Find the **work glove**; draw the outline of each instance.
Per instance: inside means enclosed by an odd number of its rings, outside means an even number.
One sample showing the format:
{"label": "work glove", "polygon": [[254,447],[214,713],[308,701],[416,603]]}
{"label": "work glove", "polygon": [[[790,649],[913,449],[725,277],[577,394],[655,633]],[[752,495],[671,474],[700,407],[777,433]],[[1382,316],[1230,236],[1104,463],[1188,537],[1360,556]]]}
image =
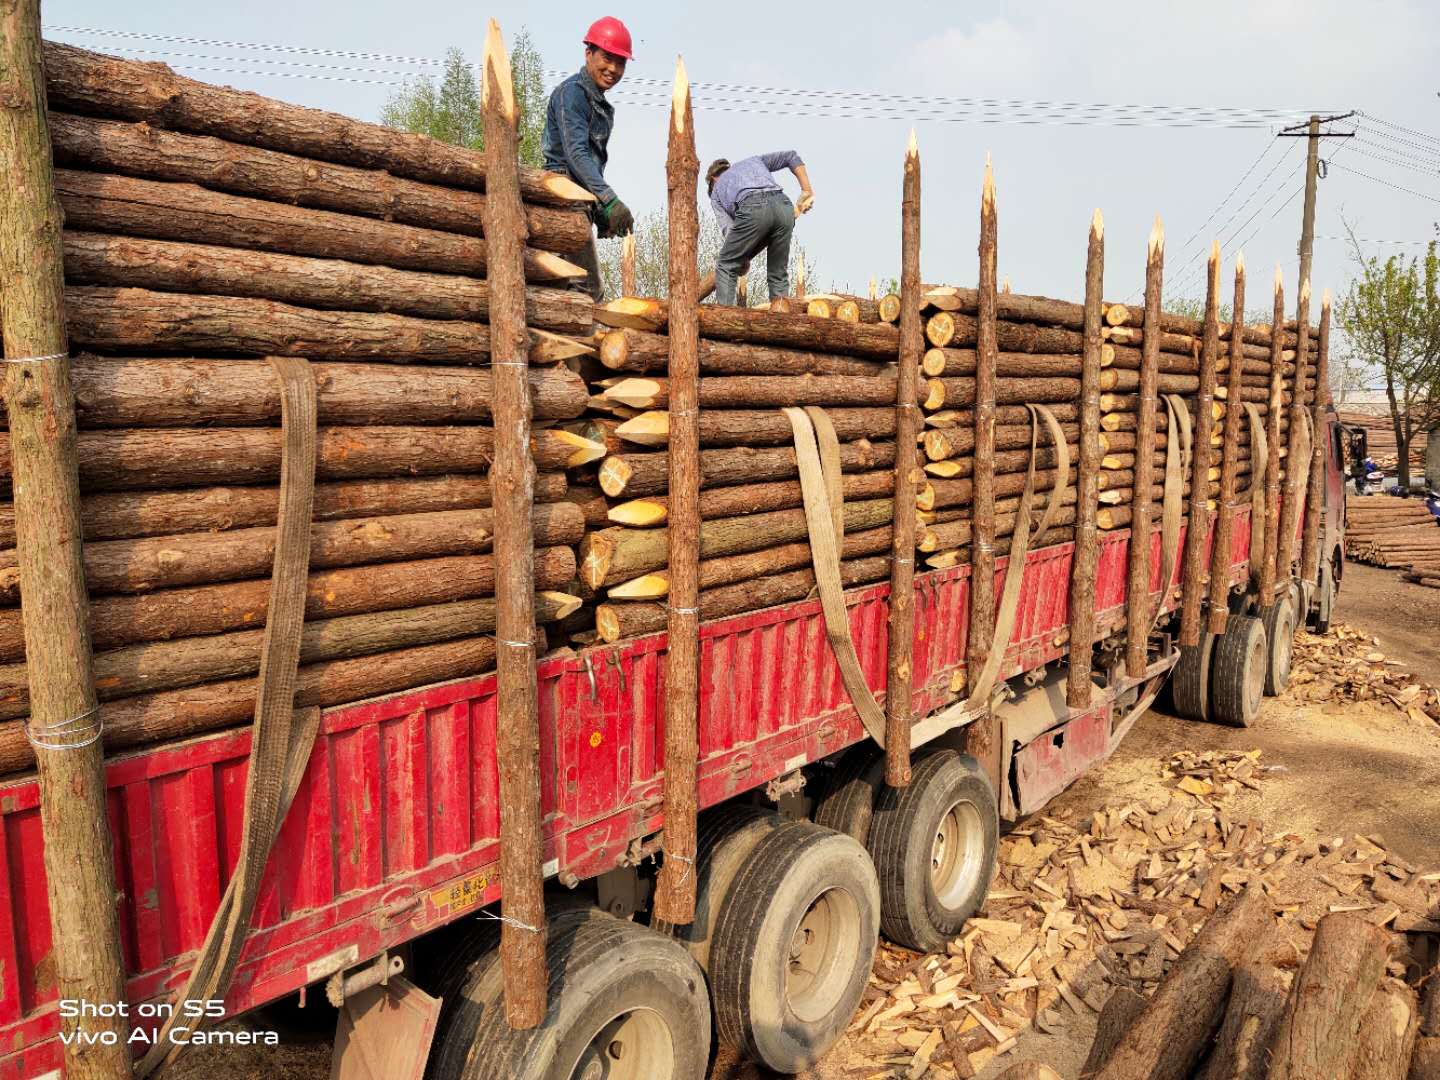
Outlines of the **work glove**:
{"label": "work glove", "polygon": [[617,197],[614,197],[600,205],[598,213],[599,221],[599,233],[602,238],[620,237],[633,232],[634,219],[630,209]]}

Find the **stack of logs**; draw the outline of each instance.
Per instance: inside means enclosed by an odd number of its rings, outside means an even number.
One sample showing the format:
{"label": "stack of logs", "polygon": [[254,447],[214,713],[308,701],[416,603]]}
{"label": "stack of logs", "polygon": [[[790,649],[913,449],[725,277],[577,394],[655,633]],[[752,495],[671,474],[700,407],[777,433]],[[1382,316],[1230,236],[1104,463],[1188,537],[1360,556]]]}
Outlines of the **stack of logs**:
{"label": "stack of logs", "polygon": [[[329,706],[493,668],[495,618],[490,469],[493,452],[484,204],[485,155],[342,117],[178,77],[162,65],[115,59],[51,42],[44,53],[57,192],[64,212],[65,300],[79,436],[79,475],[96,678],[108,748],[136,745],[250,720],[274,555],[282,443],[279,382],[264,356],[302,357],[312,362],[319,424],[308,596],[296,702]],[[532,369],[536,621],[563,618],[581,602],[568,592],[585,521],[566,495],[565,469],[603,455],[603,447],[555,425],[584,413],[587,387],[562,361],[590,354],[590,298],[563,287],[584,273],[570,258],[589,242],[588,195],[564,178],[532,171],[521,174],[530,245],[524,253]],[[27,766],[32,756],[20,723],[29,712],[12,504],[0,510],[0,773]]]}
{"label": "stack of logs", "polygon": [[[701,306],[700,428],[702,489],[701,615],[708,620],[806,597],[815,586],[790,424],[781,407],[818,406],[828,413],[839,441],[846,515],[841,574],[847,587],[883,580],[889,575],[896,401],[899,297],[812,296],[763,310]],[[665,301],[628,297],[597,306],[595,320],[610,329],[599,337],[599,363],[589,366],[591,414],[572,430],[607,446],[593,481],[572,482],[571,496],[586,508],[587,532],[581,551],[581,592],[597,599],[593,635],[607,642],[663,629],[665,624],[667,437]],[[1084,307],[1058,300],[1002,292],[999,303],[994,479],[997,554],[1005,554],[1030,462],[1031,418],[1026,405],[1040,402],[1052,410],[1070,447],[1069,494],[1044,542],[1055,543],[1074,535]],[[976,290],[934,286],[922,291],[927,341],[919,396],[926,420],[920,443],[925,476],[918,486],[916,542],[931,569],[965,565],[969,558],[977,319]],[[1103,530],[1128,526],[1134,476],[1141,332],[1125,305],[1107,304],[1101,351],[1099,525]],[[1166,314],[1160,356],[1159,392],[1180,395],[1196,409],[1201,327],[1196,320]],[[1270,327],[1245,327],[1242,396],[1269,416]],[[1210,507],[1218,496],[1228,343],[1219,350],[1221,380],[1213,410]],[[1055,454],[1041,431],[1036,465],[1038,491],[1048,491],[1057,480]],[[1282,349],[1283,402],[1288,406],[1294,385],[1296,335],[1292,323]],[[1241,425],[1237,495],[1249,488],[1249,428]],[[1162,477],[1167,435],[1164,408],[1157,422],[1154,477]],[[588,613],[575,618],[579,641],[590,640]],[[1288,433],[1288,408],[1278,431]]]}
{"label": "stack of logs", "polygon": [[1421,500],[1384,496],[1352,497],[1347,501],[1345,547],[1347,556],[1376,566],[1402,569],[1405,580],[1440,588],[1440,523]]}

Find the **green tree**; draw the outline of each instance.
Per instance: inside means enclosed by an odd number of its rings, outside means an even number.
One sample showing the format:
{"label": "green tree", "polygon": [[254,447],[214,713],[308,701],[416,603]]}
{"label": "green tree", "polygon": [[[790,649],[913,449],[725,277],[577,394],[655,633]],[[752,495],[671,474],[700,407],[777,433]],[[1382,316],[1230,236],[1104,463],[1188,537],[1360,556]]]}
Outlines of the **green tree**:
{"label": "green tree", "polygon": [[1440,264],[1435,241],[1430,242],[1422,258],[1393,255],[1385,259],[1365,255],[1351,232],[1353,259],[1357,272],[1336,309],[1336,318],[1348,341],[1347,360],[1354,370],[1381,384],[1386,394],[1398,451],[1397,478],[1403,491],[1410,485],[1409,447],[1414,434],[1440,418]]}
{"label": "green tree", "polygon": [[[428,135],[446,143],[483,150],[480,93],[476,70],[459,48],[451,47],[446,51],[442,73],[438,84],[428,75],[409,80],[382,106],[381,121],[384,125],[401,130]],[[547,101],[544,85],[542,59],[526,29],[521,30],[512,44],[511,59],[516,98],[520,113],[520,159],[523,164],[537,167],[542,164],[541,144]]]}

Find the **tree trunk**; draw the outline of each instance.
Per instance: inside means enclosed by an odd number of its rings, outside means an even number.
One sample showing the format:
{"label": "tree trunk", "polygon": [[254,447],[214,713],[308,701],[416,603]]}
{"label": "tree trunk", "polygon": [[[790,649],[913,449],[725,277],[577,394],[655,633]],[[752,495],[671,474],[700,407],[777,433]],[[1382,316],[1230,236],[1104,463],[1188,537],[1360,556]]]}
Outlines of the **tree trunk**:
{"label": "tree trunk", "polygon": [[[997,378],[995,389],[995,402],[1002,405],[1016,405],[1030,403],[1068,403],[1076,401],[1080,394],[1080,380],[1067,378]],[[947,406],[951,408],[974,407],[976,399],[976,380],[968,378],[928,379],[923,405],[929,412]]]}
{"label": "tree trunk", "polygon": [[[714,520],[795,508],[803,505],[802,489],[798,480],[706,489],[700,493],[699,509],[701,520]],[[615,524],[641,527],[665,524],[668,518],[669,499],[663,495],[620,503],[608,509],[608,521]],[[847,501],[889,497],[893,493],[894,475],[892,471],[873,471],[842,475],[842,495]]]}
{"label": "tree trunk", "polygon": [[1209,494],[1207,481],[1211,460],[1211,443],[1218,349],[1218,320],[1220,255],[1217,241],[1212,248],[1207,265],[1207,293],[1199,367],[1200,371],[1191,459],[1192,472],[1190,502],[1182,560],[1182,589],[1180,643],[1184,646],[1199,646],[1202,630],[1202,607],[1207,588],[1205,579],[1204,548],[1210,530],[1207,508]]}
{"label": "tree trunk", "polygon": [[1146,1007],[1147,999],[1134,991],[1124,987],[1116,987],[1106,1002],[1098,1018],[1095,1037],[1079,1076],[1085,1078],[1091,1077],[1106,1063],[1121,1039]]}
{"label": "tree trunk", "polygon": [[[1074,330],[1009,319],[1002,314],[996,321],[997,348],[1018,354],[1078,354],[1083,348],[1083,336]],[[973,309],[969,315],[953,312],[939,312],[926,320],[926,337],[930,344],[938,348],[957,348],[976,345],[978,328]]]}
{"label": "tree trunk", "polygon": [[[208,429],[140,429],[79,433],[78,446],[80,484],[84,490],[128,490],[238,483],[272,483],[278,480],[282,441],[279,428],[216,428]],[[488,473],[494,460],[494,429],[489,427],[330,427],[319,430],[316,475],[322,479],[383,478],[407,475],[439,475],[449,473]],[[567,468],[598,459],[604,447],[560,429],[548,428],[532,432],[531,451],[537,468],[549,471]],[[11,437],[0,433],[0,489],[12,481],[6,465]]]}
{"label": "tree trunk", "polygon": [[[633,529],[618,527],[585,534],[580,549],[580,579],[588,588],[597,589],[618,583],[666,565],[669,529]],[[699,556],[705,558],[758,550],[808,537],[804,510],[786,510],[763,514],[703,522],[699,531]],[[875,527],[890,520],[892,504],[888,498],[848,504],[844,509],[844,524],[847,532]]]}
{"label": "tree trunk", "polygon": [[[813,405],[827,408],[849,406],[894,406],[897,376],[807,375],[798,376],[737,376],[709,377],[699,380],[699,406],[708,409],[779,409],[784,407]],[[605,389],[603,396],[610,401],[636,408],[646,409],[667,408],[670,380],[663,378],[627,378]]]}
{"label": "tree trunk", "polygon": [[[952,479],[936,479],[929,482],[934,491],[932,505],[924,509],[935,509],[971,505],[973,500],[973,484],[970,478]],[[1026,473],[1023,469],[996,475],[994,482],[994,494],[997,498],[1016,495],[1023,491],[1026,481]],[[1057,478],[1055,469],[1036,469],[1035,480],[1037,493],[1049,491],[1055,484]],[[1072,464],[1068,474],[1068,482],[1075,483],[1078,469]]]}
{"label": "tree trunk", "polygon": [[[74,112],[149,122],[152,126],[219,137],[230,141],[368,169],[382,169],[401,177],[480,191],[485,190],[486,158],[481,152],[324,111],[287,104],[250,93],[178,76],[163,64],[113,58],[71,46],[46,41],[43,46],[45,76],[51,105]],[[593,197],[566,177],[536,169],[521,169],[521,192],[524,199],[560,205],[594,202]]]}
{"label": "tree trunk", "polygon": [[[193,532],[209,532],[275,524],[279,501],[278,488],[248,487],[215,487],[173,491],[104,493],[84,496],[81,502],[81,521],[85,541],[130,539]],[[318,521],[490,507],[491,487],[488,475],[455,475],[378,480],[344,481],[316,485],[312,519]],[[567,484],[564,472],[539,473],[536,480],[536,503],[557,502],[567,497]],[[0,548],[14,547],[16,534],[13,504],[0,504]],[[603,511],[597,522],[605,524]]]}
{"label": "tree trunk", "polygon": [[[257,578],[270,573],[275,541],[275,528],[249,528],[217,533],[195,533],[146,539],[101,542],[86,546],[83,572],[93,593],[129,593]],[[454,555],[470,555],[489,546],[494,534],[494,515],[490,508],[400,515],[318,523],[312,527],[310,567],[318,569]],[[585,527],[579,508],[565,501],[535,508],[533,541],[541,547],[579,543]],[[13,549],[0,552],[0,600],[13,604],[19,601],[17,562]]]}
{"label": "tree trunk", "polygon": [[[1164,245],[1163,228],[1158,217],[1148,240],[1144,316],[1148,345],[1140,353],[1138,386],[1140,400],[1134,458],[1137,477],[1131,509],[1132,535],[1128,546],[1126,636],[1126,665],[1128,677],[1139,678],[1145,673],[1149,659],[1149,633],[1155,622],[1149,586],[1153,504],[1151,499],[1157,443],[1156,421],[1158,410],[1159,335],[1158,330],[1163,287]],[[1108,438],[1099,435],[1102,454],[1108,447]]]}
{"label": "tree trunk", "polygon": [[[1208,633],[1223,634],[1228,621],[1228,597],[1230,585],[1230,565],[1234,520],[1234,503],[1239,473],[1239,459],[1241,451],[1239,439],[1242,422],[1242,408],[1226,408],[1221,461],[1220,496],[1210,566]],[[1240,340],[1237,334],[1230,342],[1227,386],[1231,401],[1239,401],[1243,374]],[[1246,281],[1243,261],[1238,261],[1235,273],[1232,312],[1244,313],[1245,289]],[[1296,615],[1303,621],[1303,612]]]}
{"label": "tree trunk", "polygon": [[[0,217],[0,341],[5,359],[5,402],[12,437],[2,456],[18,481],[15,509],[20,559],[13,579],[22,584],[27,603],[24,631],[31,655],[36,656],[34,734],[43,746],[33,751],[21,732],[27,758],[38,753],[40,823],[54,988],[59,997],[109,1005],[127,1001],[118,925],[115,877],[91,663],[76,464],[76,429],[65,336],[61,212],[55,197],[46,119],[38,0],[8,0],[0,5]],[[125,1021],[118,1017],[60,1017],[64,1073],[75,1080],[114,1080],[131,1075]],[[115,1038],[111,1046],[97,1040],[102,1036]],[[81,1031],[98,1041],[81,1042]]]}
{"label": "tree trunk", "polygon": [[[884,373],[886,365],[880,362],[824,352],[809,352],[771,347],[701,339],[697,345],[701,372],[707,375],[841,375],[872,376]],[[598,351],[602,364],[615,371],[642,373],[664,373],[668,366],[668,339],[666,335],[631,329],[612,329],[603,336]]]}
{"label": "tree trunk", "polygon": [[[704,409],[699,415],[700,445],[708,448],[749,446],[788,445],[793,442],[793,430],[779,409],[752,409],[718,410]],[[840,439],[850,441],[873,438],[893,439],[896,431],[895,409],[891,408],[842,407],[825,409]],[[646,411],[618,425],[615,430],[618,439],[644,446],[663,447],[669,445],[669,411]]]}
{"label": "tree trunk", "polygon": [[[702,488],[796,478],[798,471],[793,447],[760,448],[735,447],[701,451],[700,462]],[[668,453],[612,455],[601,464],[599,479],[602,489],[613,498],[646,496],[665,492],[668,481]],[[895,444],[891,442],[872,443],[863,439],[857,442],[841,443],[840,461],[843,471],[866,471],[893,465]]]}
{"label": "tree trunk", "polygon": [[1406,1080],[1417,1039],[1420,1019],[1415,992],[1402,981],[1385,977],[1376,991],[1360,1025],[1361,1033],[1349,1062],[1348,1080]]}
{"label": "tree trunk", "polygon": [[[1040,354],[1016,352],[1002,352],[997,355],[995,371],[1000,378],[1057,377],[1078,379],[1081,372],[1081,357],[1077,354]],[[977,349],[931,348],[923,354],[923,373],[931,377],[958,377],[975,375],[977,364]]]}
{"label": "tree trunk", "polygon": [[1343,1076],[1363,1021],[1383,975],[1388,955],[1388,933],[1356,915],[1340,912],[1320,919],[1308,959],[1296,978],[1276,1036],[1269,1076],[1275,1080],[1315,1080]]}
{"label": "tree trunk", "polygon": [[[931,462],[955,460],[960,471],[954,475],[967,475],[973,467],[974,428],[958,426],[953,428],[926,431],[924,442],[927,457]],[[1007,424],[1002,420],[995,426],[995,450],[1024,450],[1028,453],[1032,435],[1030,424]],[[1068,442],[1077,442],[1079,429],[1077,423],[1061,423],[1061,430]]]}
{"label": "tree trunk", "polygon": [[[1303,434],[1306,405],[1305,385],[1306,379],[1305,359],[1307,355],[1310,290],[1308,280],[1301,283],[1297,321],[1301,345],[1297,365],[1297,375],[1289,411],[1290,428],[1288,434],[1286,475],[1280,521],[1276,574],[1279,580],[1288,581],[1295,575],[1297,532],[1300,525],[1301,501],[1309,478],[1310,457],[1300,462],[1297,455]],[[1400,446],[1401,459],[1407,458],[1407,446]]]}
{"label": "tree trunk", "polygon": [[[433,319],[485,321],[489,313],[489,285],[484,279],[453,274],[425,273],[343,261],[68,230],[63,234],[66,278],[73,285],[138,287],[166,292],[201,293],[270,300],[312,308],[386,313]],[[589,295],[569,290],[536,286],[526,289],[527,320],[533,326],[561,334],[588,335],[592,324]]]}
{"label": "tree trunk", "polygon": [[1213,1046],[1198,1076],[1199,1080],[1265,1080],[1270,1062],[1270,1049],[1285,1006],[1287,987],[1284,977],[1277,968],[1261,963],[1248,963],[1235,968],[1225,1015]]}
{"label": "tree trunk", "polygon": [[1264,503],[1265,507],[1264,536],[1264,551],[1261,559],[1258,585],[1259,603],[1262,610],[1267,610],[1274,604],[1280,515],[1281,421],[1283,389],[1280,340],[1284,316],[1283,289],[1279,271],[1277,267],[1274,289],[1272,324],[1272,365],[1270,391],[1265,413],[1268,454],[1265,476]]}
{"label": "tree trunk", "polygon": [[[889,324],[861,324],[793,316],[777,312],[716,305],[701,305],[699,309],[699,330],[701,337],[739,343],[842,354],[893,362],[898,354],[898,330]],[[596,321],[608,326],[661,332],[668,323],[668,301],[661,299],[627,298],[596,306]]]}
{"label": "tree trunk", "polygon": [[[465,235],[482,236],[486,200],[484,194],[404,179],[379,170],[356,168],[210,138],[174,133],[154,126],[56,113],[50,115],[51,140],[56,164],[158,180],[187,182],[238,195],[396,222],[407,225]],[[524,209],[529,242],[540,249],[576,254],[590,242],[590,219],[578,205],[570,210],[528,204]]]}
{"label": "tree trunk", "polygon": [[1081,404],[1077,490],[1076,536],[1069,595],[1071,618],[1067,683],[1067,704],[1073,708],[1088,708],[1092,693],[1095,590],[1098,565],[1098,537],[1095,519],[1100,461],[1098,383],[1100,371],[1100,309],[1104,262],[1103,222],[1098,208],[1093,218],[1088,241],[1083,325],[1085,336],[1084,365],[1079,392]]}
{"label": "tree trunk", "polygon": [[1328,444],[1326,409],[1329,397],[1329,380],[1328,357],[1331,307],[1328,289],[1323,296],[1316,357],[1316,367],[1311,409],[1313,444],[1303,531],[1302,556],[1302,580],[1318,582],[1321,517],[1326,495],[1326,463]]}

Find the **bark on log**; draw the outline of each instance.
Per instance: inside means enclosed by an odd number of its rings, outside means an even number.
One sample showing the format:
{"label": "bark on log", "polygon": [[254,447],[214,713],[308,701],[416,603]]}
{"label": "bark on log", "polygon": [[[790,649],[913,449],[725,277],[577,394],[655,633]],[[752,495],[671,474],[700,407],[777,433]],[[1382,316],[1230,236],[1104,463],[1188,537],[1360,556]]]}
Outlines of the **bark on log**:
{"label": "bark on log", "polygon": [[1206,507],[1208,496],[1207,480],[1212,456],[1211,442],[1218,350],[1218,322],[1220,253],[1217,240],[1212,247],[1207,267],[1207,291],[1201,353],[1199,358],[1200,372],[1194,433],[1191,457],[1192,477],[1190,501],[1182,560],[1182,589],[1180,644],[1191,647],[1199,645],[1202,632],[1202,608],[1207,589],[1204,549],[1210,530]]}
{"label": "bark on log", "polygon": [[[405,270],[327,259],[69,230],[63,234],[66,278],[70,284],[154,289],[159,291],[211,294],[273,300],[305,307],[398,314],[420,318],[486,321],[489,313],[489,283],[482,278]],[[589,295],[570,290],[533,286],[526,290],[526,314],[529,325],[561,334],[589,335],[592,322]]]}
{"label": "bark on log", "polygon": [[[1164,267],[1164,234],[1158,214],[1147,244],[1147,264],[1145,290],[1144,325],[1150,333],[1148,346],[1141,351],[1139,367],[1139,392],[1141,408],[1137,418],[1135,453],[1137,479],[1131,509],[1132,535],[1127,554],[1126,669],[1131,678],[1140,678],[1147,668],[1149,635],[1154,622],[1149,589],[1153,505],[1150,494],[1153,486],[1156,445],[1156,418],[1158,410],[1157,377],[1159,366],[1158,331]],[[1106,436],[1096,436],[1103,453],[1108,447]]]}
{"label": "bark on log", "polygon": [[[482,236],[486,197],[476,192],[409,180],[377,170],[351,167],[209,137],[175,133],[155,126],[52,112],[50,119],[51,142],[57,164],[156,180],[187,182],[232,194],[393,221],[408,225],[466,235]],[[529,242],[540,249],[574,254],[584,249],[590,238],[590,219],[579,205],[569,210],[528,204],[524,209]]]}
{"label": "bark on log", "polygon": [[[585,534],[580,551],[580,579],[588,587],[594,589],[616,584],[667,565],[668,529],[634,529],[618,527]],[[753,551],[808,537],[804,511],[786,510],[764,514],[703,522],[700,528],[699,555],[703,558]],[[890,520],[892,503],[888,498],[848,504],[843,510],[846,532],[872,528]]]}
{"label": "bark on log", "polygon": [[[701,372],[707,375],[846,375],[871,376],[884,373],[887,365],[881,362],[825,352],[814,352],[702,339],[697,346]],[[597,349],[601,363],[611,370],[640,373],[663,373],[668,367],[668,339],[666,335],[631,329],[613,329],[604,334]]]}
{"label": "bark on log", "polygon": [[1296,459],[1304,433],[1304,423],[1307,410],[1305,387],[1306,380],[1305,359],[1309,328],[1308,321],[1310,286],[1307,279],[1301,285],[1298,306],[1299,335],[1301,343],[1298,379],[1289,409],[1290,426],[1287,446],[1289,465],[1287,469],[1279,527],[1279,542],[1276,573],[1279,580],[1290,581],[1294,576],[1299,555],[1296,535],[1302,525],[1301,504],[1312,468],[1309,454],[1302,463]]}
{"label": "bark on log", "polygon": [[1329,381],[1328,356],[1331,307],[1330,295],[1327,289],[1323,296],[1316,355],[1311,407],[1312,458],[1308,482],[1302,544],[1301,571],[1302,580],[1318,582],[1320,518],[1325,496],[1325,476],[1328,445],[1326,408],[1329,396]]}
{"label": "bark on log", "polygon": [[[927,431],[923,441],[927,458],[932,461],[956,460],[961,471],[955,475],[966,475],[973,465],[974,430],[970,427],[959,427]],[[1000,418],[995,428],[995,450],[1029,449],[1032,431],[1028,423],[1006,423]],[[1079,429],[1077,423],[1061,423],[1061,430],[1068,442],[1077,442]]]}
{"label": "bark on log", "polygon": [[[213,429],[138,429],[80,433],[78,441],[79,472],[82,489],[121,491],[235,483],[264,483],[278,480],[281,451],[280,429],[256,428],[217,428]],[[488,427],[329,427],[320,429],[317,452],[317,478],[330,480],[458,473],[488,473],[494,458],[494,430]],[[572,467],[598,459],[604,447],[559,429],[538,429],[532,433],[531,450],[537,468],[549,471]],[[0,489],[9,486],[12,477],[8,468],[9,434],[0,434]]]}
{"label": "bark on log", "polygon": [[[760,448],[734,447],[701,451],[700,458],[702,488],[795,478],[798,474],[794,448]],[[665,492],[668,480],[668,454],[662,453],[611,455],[601,465],[599,478],[602,489],[611,497],[652,495]],[[860,441],[840,444],[840,463],[843,471],[866,471],[893,465],[895,443]]]}
{"label": "bark on log", "polygon": [[1415,992],[1402,981],[1385,977],[1376,991],[1360,1025],[1360,1035],[1349,1062],[1348,1072],[1344,1074],[1349,1080],[1406,1080],[1417,1039],[1420,1019]]}
{"label": "bark on log", "polygon": [[[793,431],[784,415],[778,409],[705,410],[699,416],[701,447],[753,447],[790,444],[793,440]],[[839,439],[846,441],[874,438],[894,439],[896,430],[896,417],[893,407],[825,408]],[[642,413],[618,425],[615,430],[617,437],[637,445],[663,447],[669,444],[669,412],[656,410]]]}
{"label": "bark on log", "polygon": [[1224,1020],[1197,1080],[1265,1080],[1270,1060],[1270,1048],[1284,1010],[1287,992],[1286,980],[1278,968],[1263,963],[1248,963],[1235,968]]}
{"label": "bark on log", "polygon": [[[257,578],[269,574],[274,555],[275,529],[252,528],[212,534],[196,533],[147,539],[98,542],[85,548],[85,577],[92,593],[129,593]],[[470,555],[487,547],[493,538],[494,518],[490,509],[408,514],[319,523],[312,527],[310,567],[320,569],[454,555]],[[583,516],[574,504],[562,502],[535,507],[534,542],[542,546],[577,544],[584,531]],[[0,551],[0,602],[19,602],[15,550]]]}
{"label": "bark on log", "polygon": [[[847,406],[894,406],[897,378],[894,374],[871,376],[806,374],[799,376],[752,375],[709,377],[699,380],[699,405],[707,409],[777,409],[789,406],[817,405],[824,408]],[[669,404],[669,380],[662,378],[627,378],[605,389],[604,396],[607,400],[631,407],[645,409],[664,409]]]}
{"label": "bark on log", "polygon": [[[1038,354],[1019,352],[1000,352],[996,359],[996,374],[1000,377],[1055,377],[1078,378],[1081,371],[1081,358],[1079,354]],[[951,377],[974,376],[977,364],[977,349],[931,348],[923,354],[923,371],[929,377]]]}
{"label": "bark on log", "polygon": [[[192,532],[209,532],[274,524],[278,513],[279,488],[251,487],[217,487],[175,491],[100,493],[81,498],[81,522],[85,541],[129,539]],[[380,480],[344,481],[316,485],[312,517],[316,521],[490,507],[491,485],[488,475],[473,476],[457,475]],[[567,479],[563,472],[546,472],[536,477],[536,503],[556,502],[567,497]],[[16,534],[13,503],[0,504],[0,548],[14,547]],[[597,521],[603,525],[606,521],[603,511]]]}
{"label": "bark on log", "polygon": [[1356,915],[1341,913],[1326,915],[1319,922],[1309,957],[1297,976],[1276,1036],[1270,1072],[1271,1080],[1324,1080],[1343,1075],[1362,1023],[1384,972],[1388,954],[1388,933]]}
{"label": "bark on log", "polygon": [[[161,128],[215,136],[230,141],[363,168],[380,169],[407,178],[473,190],[485,191],[486,166],[484,153],[336,114],[280,102],[260,95],[178,76],[164,64],[120,59],[48,41],[43,46],[45,77],[51,105],[72,112],[146,122]],[[594,202],[593,196],[564,176],[535,169],[521,169],[521,191],[524,199],[564,206]]]}
{"label": "bark on log", "polygon": [[[1224,420],[1219,505],[1211,556],[1209,594],[1210,609],[1207,630],[1213,634],[1224,634],[1228,621],[1229,572],[1234,526],[1234,501],[1239,474],[1240,436],[1242,413],[1241,408],[1228,408]],[[1241,343],[1238,335],[1232,337],[1229,349],[1229,369],[1227,373],[1227,385],[1232,399],[1239,401],[1243,366],[1240,360]],[[1232,312],[1244,312],[1246,278],[1242,253],[1236,259]]]}
{"label": "bark on log", "polygon": [[[804,315],[706,304],[699,307],[699,330],[701,337],[738,343],[835,353],[893,362],[898,354],[898,329],[888,324],[856,324],[834,320],[812,319]],[[596,320],[604,325],[660,332],[668,323],[668,302],[662,299],[624,298],[595,307]]]}
{"label": "bark on log", "polygon": [[[72,362],[78,423],[85,428],[180,427],[194,425],[247,426],[279,423],[280,389],[268,364],[251,360],[98,357],[82,354]],[[320,422],[335,425],[453,424],[491,419],[496,369],[312,363]],[[580,416],[589,397],[583,379],[561,364],[529,371],[528,384],[537,419],[566,419]]]}
{"label": "bark on log", "polygon": [[1069,599],[1071,619],[1067,679],[1067,704],[1072,708],[1088,708],[1093,690],[1092,680],[1095,594],[1098,565],[1098,537],[1095,518],[1100,453],[1099,449],[1100,411],[1098,389],[1100,342],[1100,309],[1104,262],[1103,220],[1098,208],[1093,215],[1088,241],[1083,325],[1085,335],[1084,364],[1080,392],[1081,405],[1077,491],[1076,545],[1072,561]]}
{"label": "bark on log", "polygon": [[[797,481],[774,481],[774,482],[708,489],[700,493],[699,510],[702,521],[762,513],[803,506],[801,484]],[[665,495],[632,500],[610,507],[601,522],[640,527],[665,524],[668,518],[669,499]],[[888,497],[893,493],[894,474],[890,470],[846,474],[842,476],[842,495],[848,501]]]}
{"label": "bark on log", "polygon": [[[56,190],[69,227],[94,231],[375,264],[407,270],[486,277],[487,242],[481,238],[220,193],[193,184],[160,182],[113,175],[62,169],[56,171]],[[532,282],[562,282],[584,277],[585,269],[552,252],[525,249],[525,275]]]}
{"label": "bark on log", "polygon": [[1265,493],[1264,552],[1261,560],[1258,587],[1260,608],[1266,610],[1273,605],[1275,596],[1276,563],[1279,544],[1281,446],[1282,380],[1279,339],[1284,317],[1284,304],[1281,271],[1277,265],[1274,288],[1272,327],[1272,367],[1270,393],[1265,415],[1268,452],[1268,461],[1265,474]]}
{"label": "bark on log", "polygon": [[[1068,378],[1002,378],[996,379],[996,404],[1055,403],[1075,402],[1080,397],[1080,380]],[[974,407],[976,399],[976,380],[967,378],[929,379],[926,385],[925,409],[932,411],[947,406],[951,408]]]}
{"label": "bark on log", "polygon": [[[934,490],[933,509],[970,505],[973,499],[973,484],[970,478],[936,479],[929,482]],[[996,475],[994,485],[994,493],[997,498],[1019,494],[1024,489],[1026,478],[1024,470]],[[1055,469],[1037,469],[1035,479],[1037,492],[1048,492],[1054,485],[1057,478]],[[1072,484],[1076,477],[1076,467],[1072,465],[1067,475]]]}
{"label": "bark on log", "polygon": [[1106,1063],[1121,1039],[1146,1007],[1147,999],[1138,993],[1125,987],[1116,987],[1101,1010],[1097,1023],[1095,1037],[1080,1073],[1081,1080],[1088,1080]]}

